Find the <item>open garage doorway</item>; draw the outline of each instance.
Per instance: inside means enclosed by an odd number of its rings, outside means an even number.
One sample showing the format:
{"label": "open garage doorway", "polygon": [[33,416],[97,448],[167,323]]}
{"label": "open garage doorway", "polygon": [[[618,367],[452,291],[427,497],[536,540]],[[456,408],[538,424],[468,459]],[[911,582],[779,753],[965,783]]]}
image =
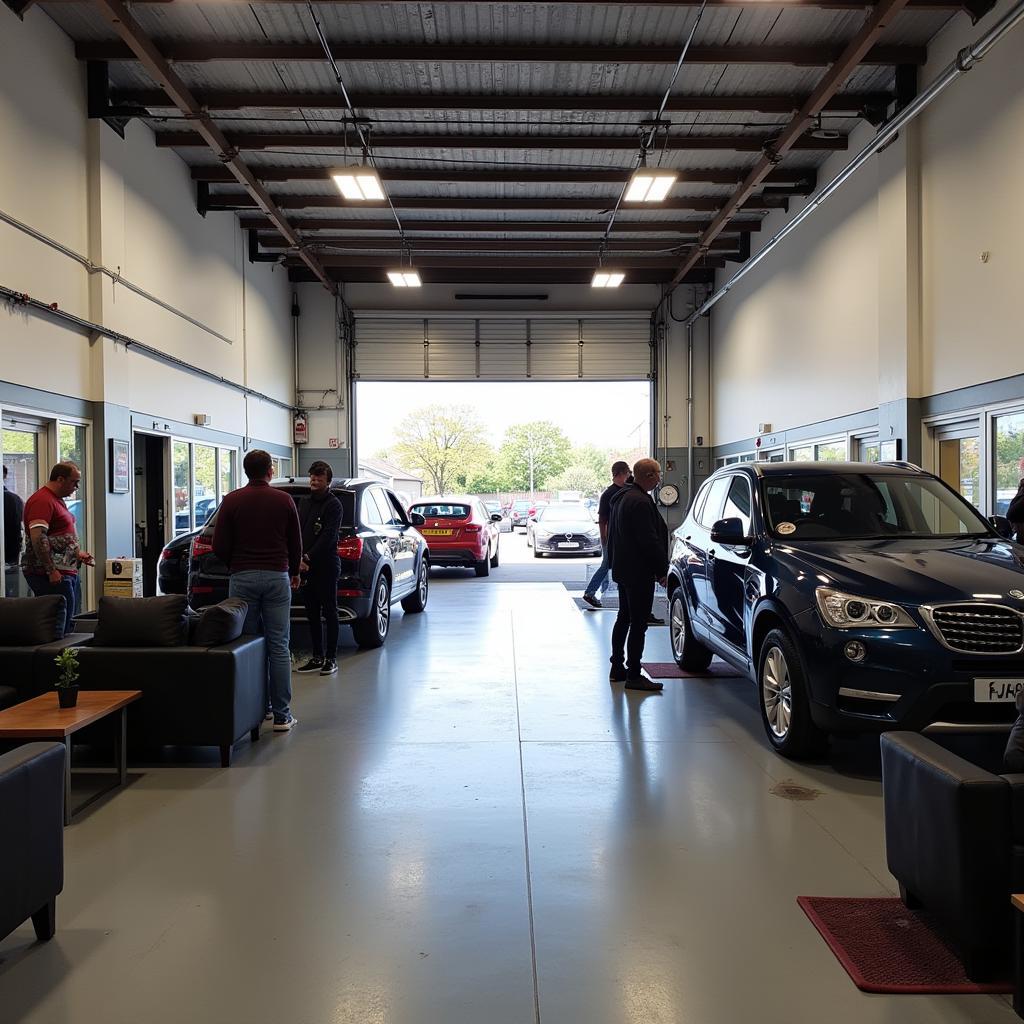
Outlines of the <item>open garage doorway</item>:
{"label": "open garage doorway", "polygon": [[[356,435],[355,451],[359,475],[382,479],[409,506],[432,496],[474,496],[490,515],[500,511],[499,562],[492,576],[505,582],[556,582],[581,593],[600,561],[600,542],[596,543],[598,497],[610,481],[610,465],[619,458],[631,463],[651,453],[652,396],[650,381],[487,382],[359,381],[355,387]],[[473,577],[472,569],[434,570],[437,578]],[[557,514],[562,547],[549,543]],[[571,521],[571,510],[578,510],[578,521]]]}

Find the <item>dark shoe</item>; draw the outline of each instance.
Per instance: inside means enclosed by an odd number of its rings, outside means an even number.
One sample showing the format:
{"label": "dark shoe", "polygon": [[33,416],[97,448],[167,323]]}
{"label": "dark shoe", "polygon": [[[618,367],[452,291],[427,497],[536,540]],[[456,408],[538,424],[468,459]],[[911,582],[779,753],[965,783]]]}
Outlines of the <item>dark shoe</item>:
{"label": "dark shoe", "polygon": [[582,595],[582,600],[593,608],[599,609],[603,607],[602,602],[596,596],[585,593]]}
{"label": "dark shoe", "polygon": [[628,677],[624,667],[614,666],[610,669],[609,677],[609,681],[614,683],[626,681]]}
{"label": "dark shoe", "polygon": [[635,690],[651,692],[659,692],[663,690],[664,683],[642,676],[635,678],[630,678],[625,681],[625,688]]}
{"label": "dark shoe", "polygon": [[301,665],[296,670],[297,672],[303,674],[316,672],[320,672],[324,665],[324,658],[312,657],[308,661]]}
{"label": "dark shoe", "polygon": [[657,616],[652,613],[648,617],[648,625],[652,625],[659,626],[665,624],[665,620]]}
{"label": "dark shoe", "polygon": [[329,676],[337,673],[338,669],[336,661],[332,659],[324,661],[319,673],[322,676]]}

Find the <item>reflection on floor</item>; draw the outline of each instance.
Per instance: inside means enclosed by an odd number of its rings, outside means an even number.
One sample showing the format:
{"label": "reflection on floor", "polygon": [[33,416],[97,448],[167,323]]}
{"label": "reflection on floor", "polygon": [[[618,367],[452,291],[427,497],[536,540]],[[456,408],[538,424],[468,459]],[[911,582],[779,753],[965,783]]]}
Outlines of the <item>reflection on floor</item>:
{"label": "reflection on floor", "polygon": [[[607,682],[608,615],[580,615],[562,584],[514,584],[454,577],[436,580],[427,614],[397,617],[385,649],[358,653],[346,633],[338,677],[295,677],[296,731],[240,746],[232,769],[218,768],[216,754],[145,768],[132,786],[97,804],[66,832],[66,890],[58,906],[58,936],[49,946],[34,946],[25,927],[0,942],[0,1020],[30,1024],[232,1024],[371,1024],[624,1024],[996,1022],[1014,1020],[1006,997],[867,996],[857,991],[796,904],[797,895],[889,895],[895,886],[885,868],[876,744],[837,743],[829,763],[801,766],[779,760],[765,745],[750,683],[730,678],[669,680],[662,695],[627,694]],[[668,630],[649,633],[648,659],[669,661]]]}

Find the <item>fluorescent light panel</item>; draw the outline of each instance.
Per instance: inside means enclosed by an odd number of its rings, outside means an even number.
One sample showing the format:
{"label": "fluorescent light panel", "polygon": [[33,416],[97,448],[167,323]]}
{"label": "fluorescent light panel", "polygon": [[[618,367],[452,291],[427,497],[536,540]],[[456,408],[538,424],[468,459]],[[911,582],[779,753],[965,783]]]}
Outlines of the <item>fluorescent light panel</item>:
{"label": "fluorescent light panel", "polygon": [[628,185],[625,197],[626,202],[659,202],[664,200],[679,176],[674,171],[649,170],[641,167],[632,176]]}
{"label": "fluorescent light panel", "polygon": [[599,288],[618,288],[623,282],[625,276],[623,272],[604,270],[599,270],[594,273],[592,281],[592,287]]}
{"label": "fluorescent light panel", "polygon": [[403,269],[387,271],[387,275],[391,283],[396,287],[421,287],[422,283],[420,276],[415,270]]}
{"label": "fluorescent light panel", "polygon": [[356,202],[378,200],[383,200],[385,195],[379,176],[375,170],[367,166],[357,166],[334,169],[329,173],[345,199]]}

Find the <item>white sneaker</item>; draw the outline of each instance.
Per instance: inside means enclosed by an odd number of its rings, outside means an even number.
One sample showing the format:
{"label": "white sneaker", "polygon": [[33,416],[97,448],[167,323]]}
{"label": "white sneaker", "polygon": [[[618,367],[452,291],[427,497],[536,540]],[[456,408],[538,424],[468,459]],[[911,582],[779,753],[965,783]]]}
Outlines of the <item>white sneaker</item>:
{"label": "white sneaker", "polygon": [[298,724],[298,719],[289,713],[289,717],[281,722],[275,721],[273,727],[273,731],[280,732],[290,731],[294,726]]}
{"label": "white sneaker", "polygon": [[263,721],[268,722],[273,720],[273,713],[271,709],[267,709],[264,716]]}

